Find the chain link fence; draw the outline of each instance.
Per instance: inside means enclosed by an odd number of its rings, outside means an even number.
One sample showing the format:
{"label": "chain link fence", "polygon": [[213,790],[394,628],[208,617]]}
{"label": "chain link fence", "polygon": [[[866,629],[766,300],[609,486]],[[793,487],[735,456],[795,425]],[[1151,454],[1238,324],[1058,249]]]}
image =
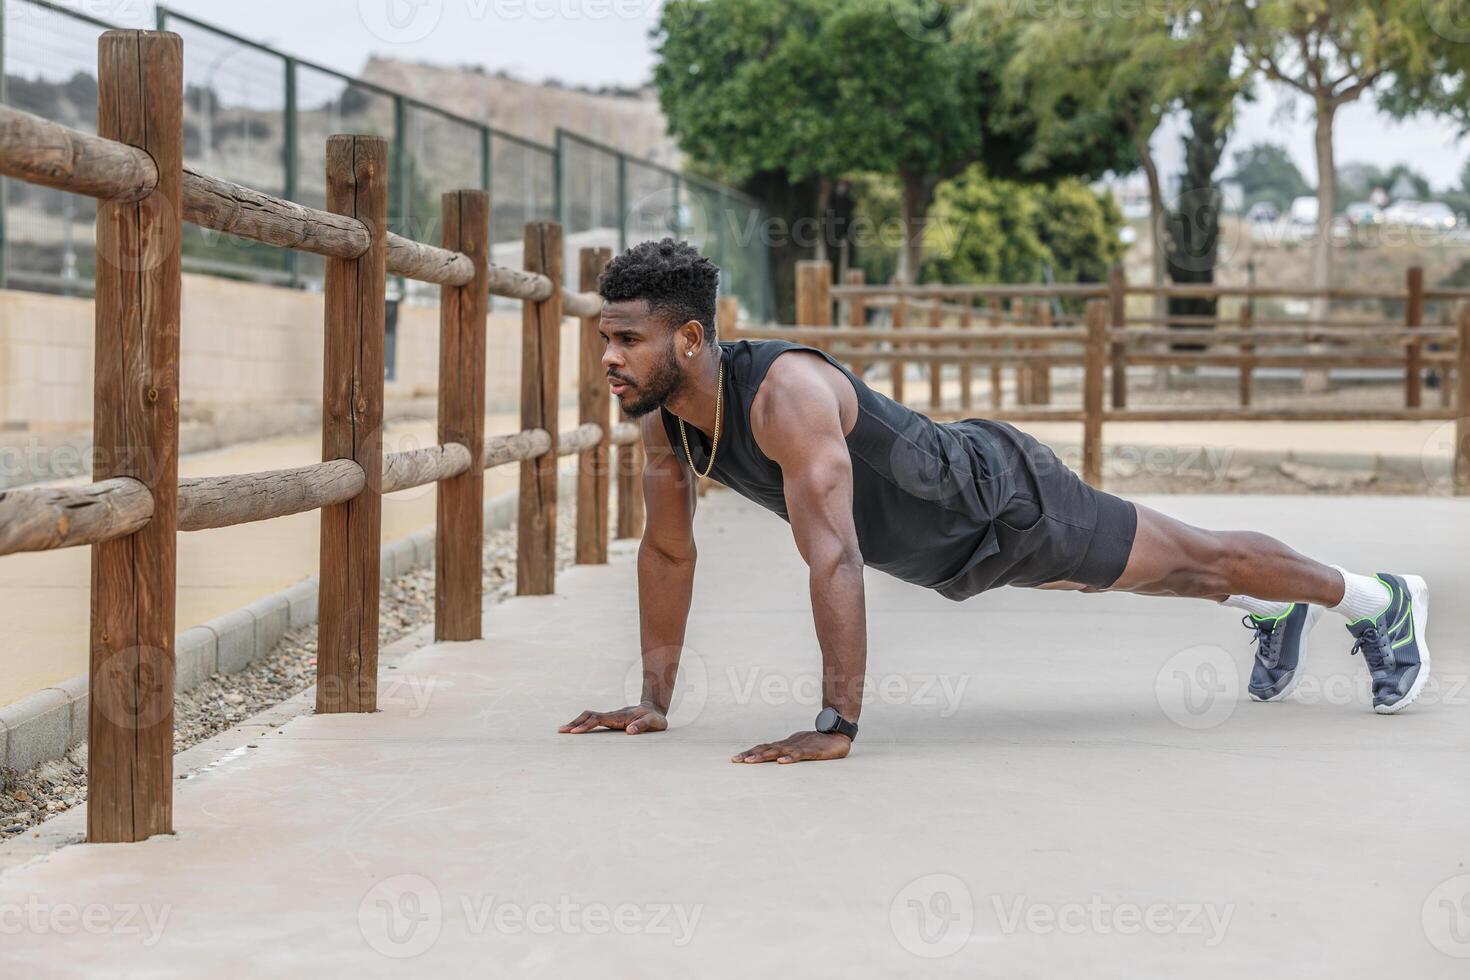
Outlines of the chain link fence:
{"label": "chain link fence", "polygon": [[[399,235],[438,244],[441,193],[476,186],[491,192],[491,261],[516,268],[522,264],[523,225],[532,220],[559,220],[565,229],[567,274],[575,286],[578,248],[603,245],[619,251],[648,238],[686,237],[723,268],[721,291],[739,296],[746,315],[763,322],[773,311],[768,254],[760,234],[760,205],[738,192],[690,177],[559,129],[555,147],[515,136],[356,78],[301,60],[159,5],[156,26],[180,34],[184,42],[184,159],[187,166],[314,207],[325,207],[324,150],[328,135],[346,132],[382,135],[391,141],[389,223]],[[0,0],[0,102],[84,131],[95,132],[97,93],[95,70],[97,33],[116,25],[39,0]],[[90,200],[0,177],[0,285],[71,294],[90,294],[94,264],[95,204]],[[186,225],[182,252],[185,270],[309,289],[320,288],[324,260]],[[393,294],[437,300],[437,289],[425,284],[398,282]],[[492,297],[492,308],[517,308],[516,302]]]}

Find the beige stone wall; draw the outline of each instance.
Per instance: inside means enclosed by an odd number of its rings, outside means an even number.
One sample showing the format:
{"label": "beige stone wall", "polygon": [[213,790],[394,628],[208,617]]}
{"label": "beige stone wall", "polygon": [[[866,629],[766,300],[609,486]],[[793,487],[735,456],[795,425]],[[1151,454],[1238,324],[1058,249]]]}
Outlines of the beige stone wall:
{"label": "beige stone wall", "polygon": [[[319,406],[322,388],[322,295],[201,275],[183,276],[181,354],[181,413],[185,420],[201,420],[269,408]],[[0,421],[6,428],[50,432],[91,428],[94,308],[90,300],[16,291],[0,291]],[[399,310],[396,373],[385,389],[389,401],[434,395],[437,391],[438,353],[438,306],[404,303]],[[509,309],[489,316],[487,342],[487,408],[491,413],[519,410],[520,315]],[[561,336],[562,404],[575,406],[578,320],[566,319]],[[575,414],[563,418],[563,429],[575,424]]]}

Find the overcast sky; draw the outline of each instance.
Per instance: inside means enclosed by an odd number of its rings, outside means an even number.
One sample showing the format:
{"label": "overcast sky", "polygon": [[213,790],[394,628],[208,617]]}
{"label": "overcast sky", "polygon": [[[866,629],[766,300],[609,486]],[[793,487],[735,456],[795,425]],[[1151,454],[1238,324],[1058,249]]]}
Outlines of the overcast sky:
{"label": "overcast sky", "polygon": [[[594,86],[605,84],[635,85],[650,79],[654,55],[648,30],[656,21],[660,0],[250,0],[244,3],[221,3],[217,0],[172,0],[172,8],[339,70],[354,72],[374,53],[444,64],[478,64],[490,71],[503,69],[533,82],[553,77],[569,83]],[[1403,161],[1424,173],[1437,189],[1455,184],[1470,145],[1461,146],[1453,127],[1426,117],[1398,125],[1376,112],[1371,102],[1359,102],[1339,112],[1335,142],[1338,164],[1360,161],[1386,166]],[[1257,102],[1243,106],[1226,158],[1228,168],[1231,151],[1263,140],[1284,143],[1309,181],[1315,182],[1310,107],[1304,103],[1292,104],[1283,87],[1264,88]],[[109,20],[140,24],[152,22],[152,4],[143,0],[63,0]],[[1180,167],[1179,126],[1171,122],[1156,136],[1154,147],[1167,173]]]}

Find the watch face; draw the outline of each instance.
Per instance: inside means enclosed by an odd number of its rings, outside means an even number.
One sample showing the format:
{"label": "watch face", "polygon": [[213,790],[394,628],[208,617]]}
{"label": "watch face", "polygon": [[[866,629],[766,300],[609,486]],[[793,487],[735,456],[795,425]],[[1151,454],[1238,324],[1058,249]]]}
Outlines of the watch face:
{"label": "watch face", "polygon": [[815,726],[815,730],[821,732],[830,732],[835,729],[839,716],[837,711],[831,707],[824,707],[819,713],[816,719]]}

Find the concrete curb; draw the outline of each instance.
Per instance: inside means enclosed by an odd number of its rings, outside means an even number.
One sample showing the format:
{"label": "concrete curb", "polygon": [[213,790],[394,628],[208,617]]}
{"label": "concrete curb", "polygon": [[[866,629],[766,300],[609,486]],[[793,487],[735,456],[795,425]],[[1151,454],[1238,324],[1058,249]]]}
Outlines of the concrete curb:
{"label": "concrete curb", "polygon": [[[270,653],[287,632],[316,622],[318,613],[318,576],[314,576],[177,634],[175,646],[175,687],[178,692],[190,690],[216,673],[236,673]],[[43,762],[63,757],[72,747],[84,741],[88,727],[88,677],[81,675],[44,689],[0,709],[0,766],[23,772]],[[381,579],[385,581],[433,562],[436,530],[431,526],[384,545],[380,551]],[[502,529],[514,526],[518,512],[518,490],[497,495],[485,505],[485,529]],[[577,473],[573,470],[559,473],[559,499],[575,498]]]}

